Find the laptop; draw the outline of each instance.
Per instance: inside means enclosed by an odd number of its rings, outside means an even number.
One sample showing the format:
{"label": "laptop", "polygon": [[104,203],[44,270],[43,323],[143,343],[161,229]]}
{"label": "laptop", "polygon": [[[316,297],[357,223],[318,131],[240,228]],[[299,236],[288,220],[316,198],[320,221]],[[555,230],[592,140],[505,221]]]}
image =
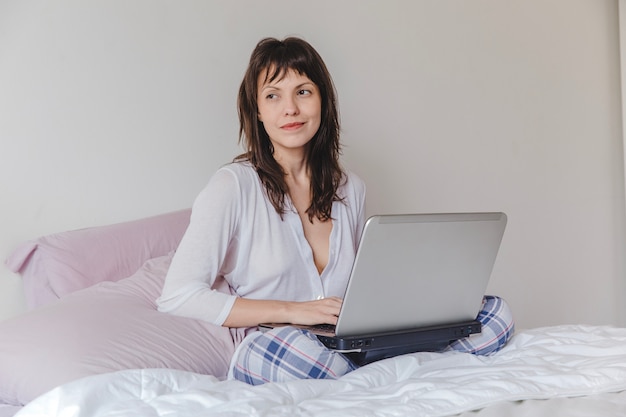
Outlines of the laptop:
{"label": "laptop", "polygon": [[[495,261],[507,221],[506,214],[499,212],[485,213],[455,213],[433,214],[379,215],[371,216],[365,224],[336,325],[294,326],[309,329],[328,347],[347,354],[356,363],[360,365],[406,353],[440,350],[455,340],[481,332],[481,324],[476,320]],[[286,324],[260,324],[261,331]]]}

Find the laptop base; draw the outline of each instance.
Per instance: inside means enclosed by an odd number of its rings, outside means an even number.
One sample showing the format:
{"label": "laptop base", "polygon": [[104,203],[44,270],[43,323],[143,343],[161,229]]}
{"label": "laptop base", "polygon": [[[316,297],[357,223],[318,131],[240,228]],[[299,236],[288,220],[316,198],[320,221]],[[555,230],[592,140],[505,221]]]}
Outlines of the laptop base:
{"label": "laptop base", "polygon": [[380,360],[400,355],[422,351],[440,351],[454,341],[481,332],[481,322],[475,320],[466,322],[439,326],[434,326],[406,331],[349,337],[344,337],[317,335],[318,339],[328,348],[341,351],[356,364],[360,366]]}

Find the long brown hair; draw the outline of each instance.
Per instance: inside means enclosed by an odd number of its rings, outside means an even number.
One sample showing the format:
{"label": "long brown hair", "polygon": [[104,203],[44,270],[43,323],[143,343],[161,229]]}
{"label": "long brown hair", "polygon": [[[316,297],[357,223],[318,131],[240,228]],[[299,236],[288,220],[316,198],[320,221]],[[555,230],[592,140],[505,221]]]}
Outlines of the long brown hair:
{"label": "long brown hair", "polygon": [[248,151],[237,157],[234,161],[249,161],[255,168],[266,191],[268,197],[277,212],[282,216],[285,212],[285,195],[289,193],[285,178],[285,173],[273,156],[273,147],[269,137],[258,117],[258,106],[257,99],[259,78],[264,72],[268,82],[279,80],[292,70],[309,78],[317,87],[321,95],[321,123],[317,132],[307,145],[305,158],[311,177],[311,204],[306,211],[311,222],[315,216],[322,221],[331,219],[332,203],[341,199],[336,194],[343,177],[343,171],[339,162],[341,151],[339,140],[340,129],[335,90],[329,71],[317,51],[307,42],[298,38],[290,37],[281,41],[274,38],[267,38],[260,41],[251,54],[250,61],[239,90],[238,101],[238,111],[240,123],[239,140]]}

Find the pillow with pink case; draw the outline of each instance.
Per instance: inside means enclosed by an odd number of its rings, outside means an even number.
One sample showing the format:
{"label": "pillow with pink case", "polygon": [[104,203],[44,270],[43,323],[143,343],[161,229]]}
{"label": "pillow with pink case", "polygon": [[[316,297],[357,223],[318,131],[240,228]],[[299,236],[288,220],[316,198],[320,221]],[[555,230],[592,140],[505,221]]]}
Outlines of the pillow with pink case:
{"label": "pillow with pink case", "polygon": [[[21,315],[0,322],[0,403],[22,405],[59,385],[82,377],[125,369],[166,368],[209,374],[222,378],[226,376],[229,358],[233,355],[233,341],[240,341],[245,336],[243,329],[230,329],[202,321],[158,312],[155,300],[159,296],[173,253],[150,259],[130,277],[114,282],[103,282],[71,294]],[[114,255],[113,262],[125,252]],[[96,263],[105,263],[104,259],[96,259]]]}
{"label": "pillow with pink case", "polygon": [[27,305],[31,308],[43,305],[80,289],[88,287],[103,281],[116,281],[129,276],[139,269],[146,260],[167,254],[177,247],[188,225],[191,210],[187,209],[133,221],[48,235],[25,243],[16,249],[7,260],[6,264],[9,269],[22,276]]}

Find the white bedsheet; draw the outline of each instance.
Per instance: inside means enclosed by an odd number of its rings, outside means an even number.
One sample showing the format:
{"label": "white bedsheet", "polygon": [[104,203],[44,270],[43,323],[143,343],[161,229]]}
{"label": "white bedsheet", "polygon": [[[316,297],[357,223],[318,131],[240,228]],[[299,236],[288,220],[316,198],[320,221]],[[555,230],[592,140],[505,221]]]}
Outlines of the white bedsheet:
{"label": "white bedsheet", "polygon": [[210,376],[164,369],[130,370],[90,377],[61,386],[40,397],[22,409],[16,417],[51,416],[83,416],[87,417],[176,415],[180,417],[228,415],[257,416],[447,416],[461,413],[465,416],[526,415],[552,415],[536,413],[526,414],[529,410],[565,410],[559,400],[581,412],[583,398],[568,400],[564,397],[584,397],[586,407],[603,405],[624,415],[626,408],[626,396],[608,393],[626,391],[626,329],[601,326],[576,326],[572,325],[535,329],[518,333],[501,352],[489,357],[455,353],[418,353],[381,361],[359,369],[335,381],[306,380],[252,387],[236,381],[220,381]]}

